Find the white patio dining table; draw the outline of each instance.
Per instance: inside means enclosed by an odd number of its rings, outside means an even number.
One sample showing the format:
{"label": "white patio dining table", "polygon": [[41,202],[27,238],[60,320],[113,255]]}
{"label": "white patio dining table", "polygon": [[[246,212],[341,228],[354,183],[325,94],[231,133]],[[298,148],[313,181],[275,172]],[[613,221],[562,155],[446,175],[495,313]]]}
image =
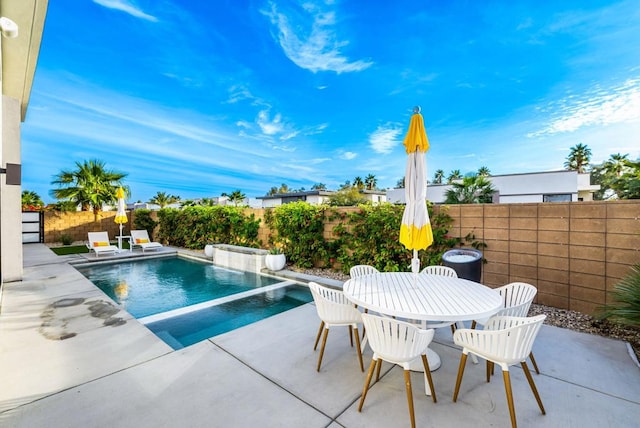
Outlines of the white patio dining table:
{"label": "white patio dining table", "polygon": [[[502,297],[492,289],[479,283],[464,279],[422,273],[402,272],[382,272],[351,279],[346,282],[343,289],[345,296],[351,301],[359,306],[385,315],[429,322],[450,322],[465,321],[489,317],[498,311],[503,306]],[[440,367],[441,362],[438,354],[430,349],[427,355],[431,371]]]}

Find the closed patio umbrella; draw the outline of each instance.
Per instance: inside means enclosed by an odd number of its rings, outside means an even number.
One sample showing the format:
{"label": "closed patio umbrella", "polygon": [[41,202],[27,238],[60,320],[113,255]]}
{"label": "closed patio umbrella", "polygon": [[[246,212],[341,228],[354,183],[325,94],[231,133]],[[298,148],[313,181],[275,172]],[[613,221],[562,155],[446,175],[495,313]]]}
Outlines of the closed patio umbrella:
{"label": "closed patio umbrella", "polygon": [[127,215],[125,209],[125,196],[124,189],[120,186],[116,192],[116,196],[118,200],[117,203],[117,212],[114,220],[118,225],[119,223],[120,235],[119,243],[121,247],[123,232],[123,226],[128,220]]}
{"label": "closed patio umbrella", "polygon": [[405,200],[406,204],[401,225],[399,241],[408,249],[414,251],[411,265],[413,273],[419,273],[420,263],[418,256],[418,250],[428,248],[433,242],[433,235],[426,205],[426,168],[425,153],[430,148],[424,125],[423,118],[420,112],[420,107],[415,107],[410,123],[408,132],[404,140],[404,145],[408,156],[405,177]]}

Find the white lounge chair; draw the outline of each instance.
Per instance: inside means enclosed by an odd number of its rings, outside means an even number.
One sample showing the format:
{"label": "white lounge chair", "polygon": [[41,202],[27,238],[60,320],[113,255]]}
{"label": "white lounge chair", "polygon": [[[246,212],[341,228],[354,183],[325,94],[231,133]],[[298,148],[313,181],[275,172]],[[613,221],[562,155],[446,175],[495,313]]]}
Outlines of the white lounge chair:
{"label": "white lounge chair", "polygon": [[130,230],[131,240],[130,244],[132,249],[135,247],[141,247],[143,251],[150,250],[155,250],[163,248],[163,245],[158,242],[152,242],[149,237],[147,230]]}
{"label": "white lounge chair", "polygon": [[105,254],[110,253],[114,254],[119,251],[118,247],[110,244],[109,238],[107,232],[88,232],[88,241],[87,246],[90,251],[94,251],[97,257],[101,254]]}

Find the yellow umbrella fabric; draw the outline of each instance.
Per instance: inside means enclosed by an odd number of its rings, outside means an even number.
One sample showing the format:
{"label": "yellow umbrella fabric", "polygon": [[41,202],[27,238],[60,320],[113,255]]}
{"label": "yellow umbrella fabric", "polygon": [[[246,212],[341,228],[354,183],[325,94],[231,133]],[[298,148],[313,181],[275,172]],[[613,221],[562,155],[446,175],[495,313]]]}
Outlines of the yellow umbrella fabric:
{"label": "yellow umbrella fabric", "polygon": [[428,248],[433,242],[433,235],[426,204],[426,152],[429,148],[429,144],[419,107],[415,107],[404,143],[408,155],[405,178],[405,200],[406,204],[401,224],[400,235],[400,242],[408,249],[413,250],[412,271],[417,272],[420,266],[417,251]]}
{"label": "yellow umbrella fabric", "polygon": [[114,220],[119,226],[120,233],[118,242],[120,250],[122,250],[122,246],[123,226],[128,221],[126,212],[125,207],[125,196],[124,189],[120,186],[116,192],[117,202],[117,212]]}
{"label": "yellow umbrella fabric", "polygon": [[122,225],[128,222],[128,220],[125,208],[125,199],[124,201],[125,196],[124,189],[120,186],[116,192],[116,198],[118,199],[117,206],[117,211],[115,219],[114,218],[115,223]]}

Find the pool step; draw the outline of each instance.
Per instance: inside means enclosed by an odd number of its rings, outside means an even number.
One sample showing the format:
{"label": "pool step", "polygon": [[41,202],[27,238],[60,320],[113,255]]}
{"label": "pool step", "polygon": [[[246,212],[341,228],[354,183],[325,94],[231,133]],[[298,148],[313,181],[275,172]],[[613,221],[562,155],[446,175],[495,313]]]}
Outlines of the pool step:
{"label": "pool step", "polygon": [[237,300],[251,296],[282,288],[288,286],[298,284],[293,281],[285,281],[235,294],[193,305],[153,315],[137,319],[143,324],[147,324],[186,314]]}

